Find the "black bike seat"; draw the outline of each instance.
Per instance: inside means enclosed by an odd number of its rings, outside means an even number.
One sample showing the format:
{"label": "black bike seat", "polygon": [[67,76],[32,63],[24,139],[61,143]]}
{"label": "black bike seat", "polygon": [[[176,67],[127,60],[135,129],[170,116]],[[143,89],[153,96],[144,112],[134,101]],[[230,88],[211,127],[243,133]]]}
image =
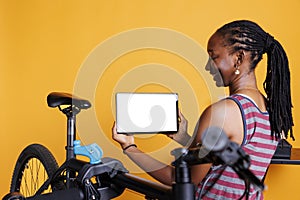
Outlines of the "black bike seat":
{"label": "black bike seat", "polygon": [[91,103],[88,100],[82,99],[73,95],[68,93],[58,92],[51,92],[47,97],[47,103],[49,107],[57,107],[63,105],[69,105],[69,106],[73,105],[81,109],[87,109],[91,107]]}

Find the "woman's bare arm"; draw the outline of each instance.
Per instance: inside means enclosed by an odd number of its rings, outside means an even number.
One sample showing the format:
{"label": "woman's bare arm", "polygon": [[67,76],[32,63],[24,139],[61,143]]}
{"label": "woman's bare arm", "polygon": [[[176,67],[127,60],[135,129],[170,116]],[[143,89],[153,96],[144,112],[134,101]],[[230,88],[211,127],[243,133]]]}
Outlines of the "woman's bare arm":
{"label": "woman's bare arm", "polygon": [[[127,148],[124,152],[130,159],[151,176],[160,182],[167,185],[171,185],[174,181],[174,168],[171,166],[165,164],[157,160],[143,152],[136,147],[134,146],[130,146],[132,147]],[[114,124],[112,132],[113,134],[112,138],[121,144],[122,150],[130,145],[134,144],[134,138],[132,135],[118,134],[116,130],[116,126]]]}

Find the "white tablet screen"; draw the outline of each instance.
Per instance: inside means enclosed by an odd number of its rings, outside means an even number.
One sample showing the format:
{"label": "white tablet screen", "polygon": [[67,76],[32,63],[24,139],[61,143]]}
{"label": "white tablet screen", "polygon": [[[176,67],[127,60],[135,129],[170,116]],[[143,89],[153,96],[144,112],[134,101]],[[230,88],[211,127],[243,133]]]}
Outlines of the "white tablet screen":
{"label": "white tablet screen", "polygon": [[153,133],[174,132],[178,132],[178,95],[174,93],[116,93],[116,124],[118,133]]}

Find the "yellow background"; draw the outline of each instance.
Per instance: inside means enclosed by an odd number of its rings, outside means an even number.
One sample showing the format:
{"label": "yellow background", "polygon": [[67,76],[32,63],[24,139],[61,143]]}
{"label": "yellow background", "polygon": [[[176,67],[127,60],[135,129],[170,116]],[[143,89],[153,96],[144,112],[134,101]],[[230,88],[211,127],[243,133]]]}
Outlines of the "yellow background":
{"label": "yellow background", "polygon": [[[27,145],[35,142],[43,144],[51,150],[60,164],[64,161],[65,131],[65,117],[57,111],[47,107],[46,97],[49,92],[56,91],[72,92],[77,74],[82,64],[91,51],[102,42],[121,32],[144,27],[157,27],[166,28],[177,31],[191,38],[205,48],[209,36],[219,27],[225,23],[238,19],[249,19],[255,21],[279,40],[284,47],[289,57],[291,72],[292,98],[294,106],[294,130],[296,142],[289,140],[294,147],[299,147],[300,143],[298,123],[300,116],[299,110],[300,95],[298,91],[299,81],[296,77],[299,73],[300,59],[298,55],[300,40],[299,14],[300,0],[275,1],[271,0],[263,1],[259,0],[247,1],[234,0],[230,1],[164,1],[160,0],[146,1],[135,0],[129,1],[121,1],[37,0],[0,0],[0,88],[1,94],[0,135],[1,139],[0,152],[1,157],[0,178],[0,197],[8,192],[12,171],[19,153]],[[197,83],[191,69],[185,61],[169,53],[149,50],[130,53],[115,61],[110,67],[102,81],[106,80],[105,84],[99,83],[101,88],[97,95],[94,107],[104,110],[96,114],[105,134],[109,139],[112,123],[114,119],[110,103],[103,100],[112,98],[112,89],[117,80],[123,75],[119,73],[118,67],[127,66],[121,70],[132,68],[149,62],[160,63],[173,67],[190,80],[191,86],[198,90],[196,96],[201,104],[196,111],[200,113],[209,102],[209,98]],[[266,199],[300,199],[298,188],[300,181],[299,166],[271,165],[266,181],[268,189],[265,193]],[[146,151],[154,151],[170,141],[164,136],[152,136],[150,139],[139,138],[137,142]],[[166,86],[151,84],[136,88],[137,91],[170,91]],[[258,79],[260,86],[265,78],[265,60],[257,68]],[[117,199],[144,199],[140,195],[127,191]],[[189,102],[181,102],[182,110],[189,114]],[[116,143],[112,142],[107,145],[118,148]],[[187,114],[187,118],[192,122],[196,120]],[[146,174],[136,173],[138,175],[149,178]],[[104,90],[105,96],[99,96]],[[125,165],[131,165],[127,160]],[[109,105],[104,107],[103,102]]]}

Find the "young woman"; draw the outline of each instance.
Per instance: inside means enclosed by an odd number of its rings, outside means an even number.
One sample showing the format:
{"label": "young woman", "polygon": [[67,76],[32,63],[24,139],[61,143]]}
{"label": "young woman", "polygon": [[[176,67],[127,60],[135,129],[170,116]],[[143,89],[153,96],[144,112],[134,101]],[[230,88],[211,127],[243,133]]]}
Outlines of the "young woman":
{"label": "young woman", "polygon": [[[262,181],[276,148],[278,139],[290,136],[294,139],[292,131],[293,121],[291,111],[292,107],[290,91],[290,75],[288,61],[285,51],[279,42],[255,23],[247,20],[239,20],[227,24],[218,29],[209,39],[207,49],[210,58],[206,67],[213,77],[217,86],[229,87],[230,96],[207,107],[200,117],[196,133],[190,146],[195,147],[200,141],[204,130],[211,126],[217,126],[222,128],[230,140],[240,144],[246,153],[250,155],[251,161],[250,170]],[[238,199],[244,195],[245,184],[230,167],[204,164],[191,167],[192,182],[196,185],[196,199]],[[160,182],[170,186],[174,180],[174,169],[161,163],[139,150],[134,143],[134,136],[118,134],[114,125],[112,138],[119,143],[127,156],[140,167]],[[263,96],[257,87],[255,72],[255,68],[266,52],[267,56],[267,73],[264,87],[267,97]],[[187,132],[187,121],[180,112],[181,123],[178,133],[168,136],[182,144],[190,138]],[[251,187],[249,193],[249,199],[263,199],[262,193]],[[159,169],[154,171],[150,169]]]}

